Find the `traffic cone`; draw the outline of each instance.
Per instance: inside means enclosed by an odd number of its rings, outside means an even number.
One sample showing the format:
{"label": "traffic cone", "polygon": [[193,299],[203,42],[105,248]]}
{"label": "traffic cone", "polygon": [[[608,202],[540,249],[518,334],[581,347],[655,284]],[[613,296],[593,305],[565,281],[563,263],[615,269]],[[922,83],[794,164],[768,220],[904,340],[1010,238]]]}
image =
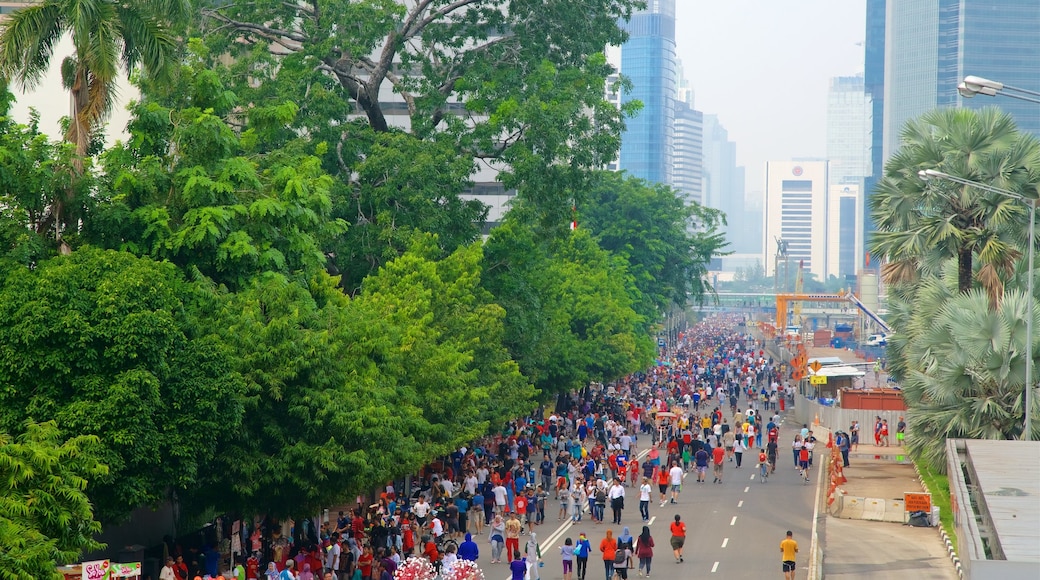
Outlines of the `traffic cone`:
{"label": "traffic cone", "polygon": [[820,424],[819,416],[816,412],[813,423],[815,426],[819,426]]}
{"label": "traffic cone", "polygon": [[833,434],[829,433],[828,437],[828,441],[826,445],[827,448],[833,448],[834,442]]}

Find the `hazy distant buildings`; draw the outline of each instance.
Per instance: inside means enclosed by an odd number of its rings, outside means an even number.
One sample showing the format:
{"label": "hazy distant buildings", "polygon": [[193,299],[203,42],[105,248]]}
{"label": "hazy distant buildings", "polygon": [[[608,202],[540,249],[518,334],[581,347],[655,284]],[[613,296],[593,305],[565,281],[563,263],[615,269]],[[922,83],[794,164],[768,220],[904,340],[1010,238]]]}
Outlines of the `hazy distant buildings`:
{"label": "hazy distant buildings", "polygon": [[871,142],[872,108],[871,100],[865,92],[864,77],[859,75],[831,78],[828,96],[827,121],[827,156],[829,163],[829,195],[826,225],[828,254],[825,272],[827,276],[855,275],[862,263],[864,210],[862,193],[865,179],[871,168]]}
{"label": "hazy distant buildings", "polygon": [[644,106],[634,118],[627,120],[626,129],[623,135],[618,167],[632,176],[659,183],[672,184],[675,122],[675,99],[677,83],[675,34],[675,0],[652,0],[645,9],[634,12],[629,22],[622,24],[629,34],[629,39],[621,47],[621,73],[631,81],[631,88],[623,92],[621,99],[623,104],[636,99]]}
{"label": "hazy distant buildings", "polygon": [[673,170],[673,187],[682,193],[688,202],[703,203],[703,113],[694,108],[693,91],[683,73],[681,62],[677,61],[678,79],[678,89],[675,104]]}
{"label": "hazy distant buildings", "polygon": [[886,26],[884,76],[884,156],[886,160],[898,148],[900,130],[907,121],[937,107],[958,106],[973,108],[997,106],[1011,113],[1020,129],[1040,136],[1040,109],[1037,105],[1003,97],[966,99],[959,96],[956,88],[966,75],[980,76],[1030,90],[1040,91],[1040,2],[1033,0],[887,0],[885,22]]}
{"label": "hazy distant buildings", "polygon": [[773,275],[775,267],[776,239],[785,242],[790,263],[794,265],[801,263],[806,270],[816,275],[818,280],[825,280],[828,249],[826,235],[827,227],[822,227],[828,214],[828,162],[824,160],[792,161],[767,162],[765,174],[765,251],[762,258],[768,276]]}

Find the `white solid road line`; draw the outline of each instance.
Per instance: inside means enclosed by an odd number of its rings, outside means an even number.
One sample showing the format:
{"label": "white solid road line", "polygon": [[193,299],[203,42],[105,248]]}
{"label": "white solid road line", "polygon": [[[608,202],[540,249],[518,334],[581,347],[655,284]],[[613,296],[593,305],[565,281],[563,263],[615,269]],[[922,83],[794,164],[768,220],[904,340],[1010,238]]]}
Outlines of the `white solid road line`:
{"label": "white solid road line", "polygon": [[737,516],[733,516],[730,523],[731,526],[734,526],[736,522],[737,518]]}
{"label": "white solid road line", "polygon": [[715,562],[714,562],[711,572],[714,573],[716,572],[719,566],[719,562],[717,561]]}
{"label": "white solid road line", "polygon": [[728,544],[729,538],[724,538],[724,539],[721,546],[722,548],[726,548]]}

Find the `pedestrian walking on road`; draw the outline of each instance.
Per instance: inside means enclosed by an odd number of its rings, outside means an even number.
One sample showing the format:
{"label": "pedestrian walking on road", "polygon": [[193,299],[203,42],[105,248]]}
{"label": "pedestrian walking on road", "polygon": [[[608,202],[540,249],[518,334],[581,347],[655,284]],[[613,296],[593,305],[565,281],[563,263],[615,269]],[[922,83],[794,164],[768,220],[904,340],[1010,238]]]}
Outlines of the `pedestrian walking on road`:
{"label": "pedestrian walking on road", "polygon": [[587,569],[587,563],[591,553],[591,544],[585,533],[581,533],[575,546],[576,568],[577,580],[585,580]]}
{"label": "pedestrian walking on road", "polygon": [[561,553],[563,576],[563,580],[571,580],[573,567],[575,556],[575,547],[571,538],[567,537],[560,549]]}
{"label": "pedestrian walking on road", "polygon": [[644,477],[641,485],[639,489],[639,504],[640,514],[644,522],[649,521],[649,504],[651,499],[652,489],[649,478]]}
{"label": "pedestrian walking on road", "polygon": [[735,460],[736,464],[735,468],[738,469],[742,466],[742,458],[743,454],[746,449],[742,436],[738,436],[734,441],[733,450],[733,455],[735,456]]}
{"label": "pedestrian walking on road", "polygon": [[850,442],[852,450],[858,450],[859,441],[860,435],[860,427],[858,421],[853,421],[850,427]]}
{"label": "pedestrian walking on road", "polygon": [[505,546],[508,553],[520,553],[519,540],[522,526],[515,512],[509,514],[509,518],[505,524]]}
{"label": "pedestrian walking on road", "polygon": [[798,550],[797,542],[793,538],[793,531],[787,531],[786,538],[780,544],[780,550],[782,554],[782,567],[785,580],[794,580],[795,576],[796,559]]}
{"label": "pedestrian walking on road", "polygon": [[670,543],[677,564],[684,561],[683,556],[683,551],[686,535],[686,527],[685,523],[681,522],[681,518],[679,514],[675,514],[673,523],[670,524],[670,530],[671,534]]}
{"label": "pedestrian walking on road", "polygon": [[496,514],[490,526],[490,531],[489,540],[492,549],[491,558],[491,564],[501,563],[502,553],[505,544],[505,523],[501,515]]}
{"label": "pedestrian walking on road", "polygon": [[537,540],[537,534],[531,531],[525,550],[525,561],[527,565],[527,580],[540,580],[540,557],[541,559],[540,547]]}
{"label": "pedestrian walking on road", "polygon": [[617,551],[617,545],[611,529],[607,529],[605,537],[601,542],[599,548],[602,554],[605,572],[605,580],[612,580],[614,573],[615,559]]}
{"label": "pedestrian walking on road", "polygon": [[640,536],[637,538],[635,551],[639,564],[639,570],[638,575],[642,578],[645,569],[645,577],[650,577],[653,554],[654,542],[650,532],[649,526],[644,525]]}
{"label": "pedestrian walking on road", "polygon": [[512,555],[512,560],[509,566],[511,574],[511,580],[524,580],[524,577],[527,571],[527,563],[522,559],[519,551],[515,551]]}
{"label": "pedestrian walking on road", "polygon": [[615,478],[611,486],[608,491],[608,495],[613,515],[613,524],[621,525],[621,517],[624,506],[625,490],[621,483],[620,479]]}
{"label": "pedestrian walking on road", "polygon": [[714,483],[722,484],[722,482],[725,453],[721,447],[716,447],[712,450],[714,469]]}

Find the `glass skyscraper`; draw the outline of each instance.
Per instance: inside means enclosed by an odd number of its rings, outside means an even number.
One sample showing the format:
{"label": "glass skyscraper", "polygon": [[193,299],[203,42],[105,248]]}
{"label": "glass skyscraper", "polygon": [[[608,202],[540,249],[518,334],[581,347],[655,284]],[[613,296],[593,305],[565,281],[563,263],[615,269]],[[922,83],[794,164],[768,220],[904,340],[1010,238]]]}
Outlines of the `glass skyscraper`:
{"label": "glass skyscraper", "polygon": [[622,24],[631,36],[621,49],[621,73],[631,81],[632,87],[622,94],[622,103],[638,100],[644,105],[634,118],[628,119],[620,150],[619,169],[626,171],[632,176],[659,183],[673,184],[673,156],[675,121],[675,107],[677,80],[675,34],[675,0],[647,0],[647,8],[635,12],[629,22]]}
{"label": "glass skyscraper", "polygon": [[[864,206],[882,174],[884,158],[883,122],[884,118],[885,36],[886,10],[886,0],[866,0],[866,24],[864,48],[864,90],[871,101],[872,115],[870,130],[870,167],[864,179]],[[874,228],[868,211],[864,211],[865,218],[863,225],[863,244],[869,244],[869,236]],[[866,262],[859,262],[858,266],[864,267]]]}
{"label": "glass skyscraper", "polygon": [[1019,129],[1040,136],[1040,106],[1004,97],[978,97],[966,100],[957,94],[957,85],[969,74],[1040,92],[1040,3],[1036,0],[887,0],[886,15],[884,102],[884,153],[886,160],[898,147],[900,130],[907,121],[937,107],[958,106],[974,108],[999,107],[1013,116]]}

